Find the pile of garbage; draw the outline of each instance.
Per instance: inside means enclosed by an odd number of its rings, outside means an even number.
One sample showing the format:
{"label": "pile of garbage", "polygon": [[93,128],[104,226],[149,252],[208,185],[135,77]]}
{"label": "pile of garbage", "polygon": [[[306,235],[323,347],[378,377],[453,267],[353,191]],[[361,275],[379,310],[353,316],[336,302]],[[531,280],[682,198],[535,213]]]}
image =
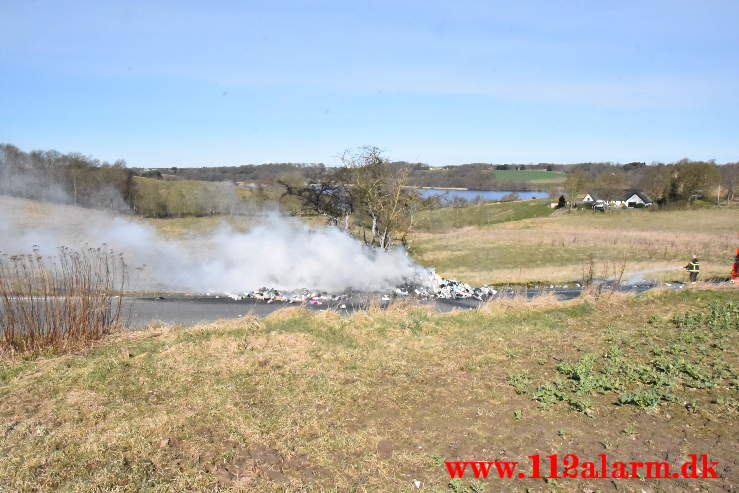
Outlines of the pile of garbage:
{"label": "pile of garbage", "polygon": [[287,303],[305,303],[313,305],[319,305],[331,302],[340,302],[347,299],[351,296],[348,293],[336,294],[306,289],[293,290],[293,291],[263,287],[256,290],[246,292],[238,294],[226,293],[227,296],[235,300],[251,300],[260,301],[268,303],[278,302]]}
{"label": "pile of garbage", "polygon": [[495,295],[498,291],[490,286],[474,287],[465,282],[461,281],[443,278],[431,270],[428,275],[428,277],[421,285],[408,285],[403,288],[395,288],[395,294],[399,296],[409,296],[412,292],[417,297],[423,299],[474,299],[480,301],[486,300]]}
{"label": "pile of garbage", "polygon": [[[448,300],[461,299],[474,299],[480,301],[486,300],[499,292],[490,286],[474,287],[465,282],[443,278],[437,275],[433,270],[428,270],[420,277],[409,282],[403,286],[395,288],[392,292],[386,292],[376,293],[382,301],[386,302],[398,297],[414,297],[420,299],[444,299]],[[227,293],[227,296],[237,300],[252,300],[270,303],[276,302],[287,303],[304,303],[312,305],[338,304],[351,298],[352,293],[348,292],[337,294],[307,289],[285,290],[263,287],[259,289],[238,294]]]}

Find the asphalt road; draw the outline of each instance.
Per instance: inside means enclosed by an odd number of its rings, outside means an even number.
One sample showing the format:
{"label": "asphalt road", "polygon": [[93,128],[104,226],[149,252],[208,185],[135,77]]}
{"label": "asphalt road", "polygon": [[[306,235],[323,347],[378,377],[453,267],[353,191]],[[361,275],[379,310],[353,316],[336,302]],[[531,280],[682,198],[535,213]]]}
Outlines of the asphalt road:
{"label": "asphalt road", "polygon": [[[191,325],[223,319],[239,318],[248,314],[264,317],[277,310],[297,304],[275,302],[271,303],[252,300],[233,300],[226,297],[182,296],[160,297],[127,298],[124,303],[127,325],[133,329],[143,328],[152,323],[160,322],[183,325]],[[319,305],[305,305],[309,310],[319,311],[331,309],[343,314],[349,314],[354,311],[366,308],[369,300],[367,296],[359,296],[349,300],[325,302]],[[571,299],[581,295],[581,289],[569,288],[554,288],[512,292],[514,291],[499,292],[496,298],[513,296],[515,294],[522,294],[530,298],[545,293],[553,293],[561,300]],[[433,305],[438,312],[446,312],[456,309],[473,309],[478,307],[480,302],[473,299],[443,300],[442,299],[420,301]],[[654,285],[631,286],[625,290],[640,292],[649,289]],[[390,302],[380,302],[385,306]]]}
{"label": "asphalt road", "polygon": [[[228,297],[179,295],[163,297],[126,297],[123,301],[123,316],[125,325],[133,330],[140,329],[157,322],[187,326],[224,319],[234,319],[250,314],[262,317],[282,308],[300,305],[281,302],[268,302],[253,300],[234,300]],[[322,301],[318,304],[308,304],[304,305],[308,310],[321,311],[330,309],[346,316],[356,310],[366,309],[373,297],[375,302],[384,307],[396,300],[403,300],[402,296],[390,301],[382,301],[379,295],[355,294],[349,299],[338,301]],[[492,300],[519,295],[530,297],[551,293],[561,300],[576,298],[581,295],[581,289],[576,288],[553,287],[549,289],[536,289],[524,291],[500,291]],[[432,299],[418,301],[433,306],[438,312],[448,312],[455,309],[473,309],[478,307],[481,302],[473,299]],[[653,288],[655,284],[623,286],[620,291],[634,291],[641,292]],[[679,288],[683,286],[674,284],[670,287]]]}

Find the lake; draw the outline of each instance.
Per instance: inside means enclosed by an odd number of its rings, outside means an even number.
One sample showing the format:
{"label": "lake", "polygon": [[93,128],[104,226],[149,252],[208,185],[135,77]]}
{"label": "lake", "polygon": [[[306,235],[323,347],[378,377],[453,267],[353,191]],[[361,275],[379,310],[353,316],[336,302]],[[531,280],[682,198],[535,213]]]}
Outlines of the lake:
{"label": "lake", "polygon": [[471,201],[479,196],[483,201],[490,202],[495,202],[499,201],[504,197],[512,193],[516,193],[520,200],[527,200],[537,198],[548,198],[548,193],[541,191],[501,191],[479,190],[458,190],[436,189],[418,189],[421,196],[425,198],[433,196],[441,196],[445,201],[450,201],[458,197]]}

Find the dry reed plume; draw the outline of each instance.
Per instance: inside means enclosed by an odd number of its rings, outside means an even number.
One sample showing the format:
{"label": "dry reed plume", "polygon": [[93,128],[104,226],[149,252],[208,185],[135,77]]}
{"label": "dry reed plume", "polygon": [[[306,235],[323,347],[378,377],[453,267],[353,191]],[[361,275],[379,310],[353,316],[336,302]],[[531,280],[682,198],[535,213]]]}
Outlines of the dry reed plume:
{"label": "dry reed plume", "polygon": [[26,255],[0,255],[0,343],[12,352],[28,352],[50,347],[61,349],[101,338],[120,323],[122,312],[122,297],[118,295],[124,288],[126,281],[126,266],[123,256],[102,248],[93,248],[77,251],[62,246],[55,257],[45,257],[36,252]]}

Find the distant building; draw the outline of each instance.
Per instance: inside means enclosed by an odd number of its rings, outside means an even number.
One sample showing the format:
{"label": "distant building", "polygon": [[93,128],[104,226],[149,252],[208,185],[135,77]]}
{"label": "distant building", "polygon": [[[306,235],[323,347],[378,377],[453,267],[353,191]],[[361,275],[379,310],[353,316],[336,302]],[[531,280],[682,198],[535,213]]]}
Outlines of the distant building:
{"label": "distant building", "polygon": [[583,197],[582,201],[583,205],[588,205],[592,206],[596,201],[602,201],[606,203],[611,207],[648,207],[653,205],[652,199],[645,193],[640,190],[626,190],[620,191],[606,190],[604,191],[595,191],[589,192]]}
{"label": "distant building", "polygon": [[594,202],[598,200],[602,200],[597,192],[589,192],[583,197],[582,202],[584,203],[588,203],[592,204]]}
{"label": "distant building", "polygon": [[639,190],[630,190],[625,192],[623,202],[629,207],[637,207],[639,203],[646,207],[653,205],[652,199],[645,193]]}

